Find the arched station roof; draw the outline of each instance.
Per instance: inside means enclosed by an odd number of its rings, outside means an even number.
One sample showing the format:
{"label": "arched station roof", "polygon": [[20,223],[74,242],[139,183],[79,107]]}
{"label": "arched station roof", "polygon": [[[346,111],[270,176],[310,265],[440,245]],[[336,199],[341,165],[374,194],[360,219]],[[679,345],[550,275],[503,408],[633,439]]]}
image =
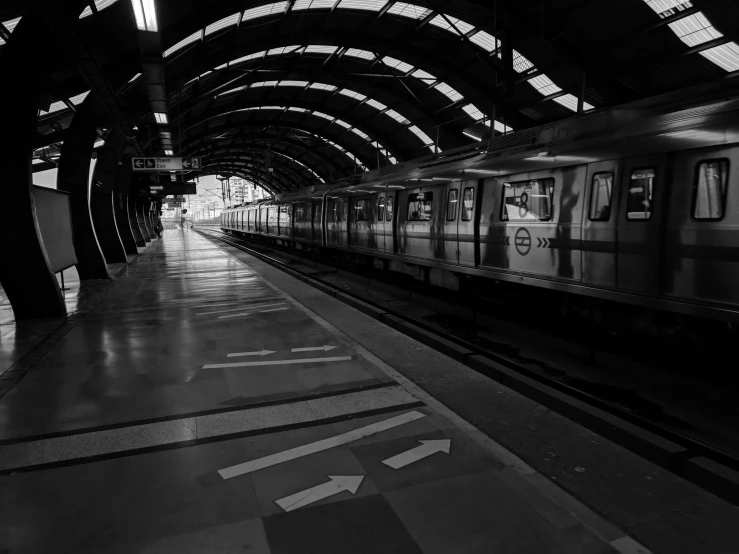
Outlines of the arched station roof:
{"label": "arched station roof", "polygon": [[[736,75],[739,71],[739,47],[736,43],[739,3],[716,0],[417,0],[412,3],[389,0],[219,0],[153,0],[162,89],[166,95],[166,132],[155,117],[151,93],[150,51],[144,57],[131,0],[95,0],[80,13],[73,36],[92,53],[147,154],[164,155],[170,140],[173,154],[204,156],[205,173],[224,172],[260,179],[276,193],[476,143],[486,136],[524,129],[576,115],[581,95],[583,111],[602,108]],[[39,112],[33,169],[47,169],[57,161],[67,128],[88,93],[87,81],[69,60],[60,55],[50,84],[48,109]],[[0,8],[0,55],[25,13],[40,3],[27,0],[6,0]],[[265,181],[267,160],[275,169]],[[103,144],[108,130],[101,129],[98,143]]]}

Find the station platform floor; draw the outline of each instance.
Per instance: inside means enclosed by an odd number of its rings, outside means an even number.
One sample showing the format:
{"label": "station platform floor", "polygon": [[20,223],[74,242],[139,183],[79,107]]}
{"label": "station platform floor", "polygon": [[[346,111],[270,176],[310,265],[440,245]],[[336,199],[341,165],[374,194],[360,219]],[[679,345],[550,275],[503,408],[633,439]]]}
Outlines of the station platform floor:
{"label": "station platform floor", "polygon": [[[547,410],[247,254],[215,242],[190,229],[168,230],[111,280],[77,284],[68,295],[69,319],[31,323],[20,332],[0,334],[0,553],[52,552],[301,553],[576,554],[672,552],[738,552],[737,511],[644,462],[640,465],[615,445],[607,445],[611,464],[600,468],[594,453],[607,442],[559,417],[556,432],[544,420]],[[585,488],[561,487],[556,476],[546,476],[500,442],[515,447],[536,442],[553,458],[568,459],[565,449],[579,450],[582,467],[572,465],[559,480],[584,479]],[[485,430],[460,416],[464,405],[487,405]],[[526,412],[525,431],[511,438],[513,414]],[[442,392],[457,390],[463,379],[469,393],[454,405]],[[590,473],[600,476],[590,497],[584,493]],[[672,512],[692,512],[686,527]],[[634,511],[623,511],[627,495]]]}

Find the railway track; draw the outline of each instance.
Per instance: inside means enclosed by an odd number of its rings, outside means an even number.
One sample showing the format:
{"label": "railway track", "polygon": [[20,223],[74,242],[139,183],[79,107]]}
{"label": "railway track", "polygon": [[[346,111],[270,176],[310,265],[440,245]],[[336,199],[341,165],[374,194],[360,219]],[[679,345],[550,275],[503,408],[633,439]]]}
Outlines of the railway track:
{"label": "railway track", "polygon": [[[728,452],[633,412],[605,399],[525,366],[511,357],[444,330],[422,318],[414,317],[402,306],[394,307],[367,299],[350,278],[343,287],[339,279],[327,279],[327,275],[335,276],[336,266],[340,266],[342,272],[350,272],[346,263],[336,264],[319,256],[284,248],[262,244],[244,237],[235,237],[225,233],[214,224],[213,228],[195,227],[196,231],[236,248],[285,271],[365,312],[432,347],[436,348],[481,373],[506,385],[596,432],[727,500],[739,506],[739,482],[733,480],[739,471],[739,458]],[[324,271],[315,270],[318,265],[328,268]],[[706,473],[706,465],[714,470]]]}

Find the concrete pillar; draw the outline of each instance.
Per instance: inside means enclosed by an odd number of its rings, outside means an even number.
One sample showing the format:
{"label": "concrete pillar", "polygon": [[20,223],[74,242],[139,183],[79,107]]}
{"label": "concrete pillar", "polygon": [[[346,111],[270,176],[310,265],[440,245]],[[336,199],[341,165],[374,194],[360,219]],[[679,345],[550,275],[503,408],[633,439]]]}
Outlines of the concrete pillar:
{"label": "concrete pillar", "polygon": [[128,210],[129,187],[131,178],[132,170],[130,158],[126,156],[119,163],[115,176],[113,190],[113,211],[117,229],[122,244],[127,255],[134,255],[138,254],[135,234],[132,228]]}
{"label": "concrete pillar", "polygon": [[[0,119],[3,123],[3,131],[0,135],[0,181],[4,209],[0,222],[0,236],[2,240],[0,263],[0,281],[9,299],[17,320],[66,316],[66,309],[58,283],[52,271],[37,221],[32,191],[31,155],[36,133],[36,124],[41,92],[51,80],[51,68],[48,60],[54,59],[58,39],[40,15],[35,6],[30,5],[7,43],[0,52],[0,67],[9,81],[0,88]],[[73,0],[63,9],[82,7],[84,3]]]}
{"label": "concrete pillar", "polygon": [[132,233],[137,247],[145,247],[146,243],[146,239],[145,239],[138,221],[136,199],[130,194],[127,199],[127,213]]}
{"label": "concrete pillar", "polygon": [[122,132],[116,130],[110,134],[103,149],[99,152],[90,190],[90,207],[95,233],[106,261],[110,263],[125,263],[127,260],[125,248],[120,237],[115,216],[114,184],[122,149],[125,144],[125,138]]}
{"label": "concrete pillar", "polygon": [[96,234],[91,212],[90,183],[90,165],[93,146],[97,136],[97,127],[103,116],[103,106],[92,91],[79,107],[66,134],[62,149],[57,178],[57,189],[71,193],[71,205],[75,251],[78,259],[77,269],[81,280],[109,278],[106,262]]}
{"label": "concrete pillar", "polygon": [[143,237],[146,242],[150,242],[152,238],[149,227],[146,222],[145,209],[145,201],[137,198],[136,205],[136,215],[141,233]]}

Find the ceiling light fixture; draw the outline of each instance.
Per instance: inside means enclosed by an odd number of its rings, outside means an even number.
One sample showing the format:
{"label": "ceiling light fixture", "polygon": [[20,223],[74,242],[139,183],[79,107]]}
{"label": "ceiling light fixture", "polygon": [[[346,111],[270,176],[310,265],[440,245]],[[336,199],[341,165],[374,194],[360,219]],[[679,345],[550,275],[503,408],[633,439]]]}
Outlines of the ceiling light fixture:
{"label": "ceiling light fixture", "polygon": [[165,150],[165,155],[169,156],[173,156],[173,151],[171,150]]}
{"label": "ceiling light fixture", "polygon": [[154,4],[154,0],[131,0],[136,20],[137,28],[142,31],[158,32],[158,28]]}
{"label": "ceiling light fixture", "polygon": [[167,114],[165,113],[156,113],[155,111],[154,115],[157,123],[160,124],[168,124]]}

